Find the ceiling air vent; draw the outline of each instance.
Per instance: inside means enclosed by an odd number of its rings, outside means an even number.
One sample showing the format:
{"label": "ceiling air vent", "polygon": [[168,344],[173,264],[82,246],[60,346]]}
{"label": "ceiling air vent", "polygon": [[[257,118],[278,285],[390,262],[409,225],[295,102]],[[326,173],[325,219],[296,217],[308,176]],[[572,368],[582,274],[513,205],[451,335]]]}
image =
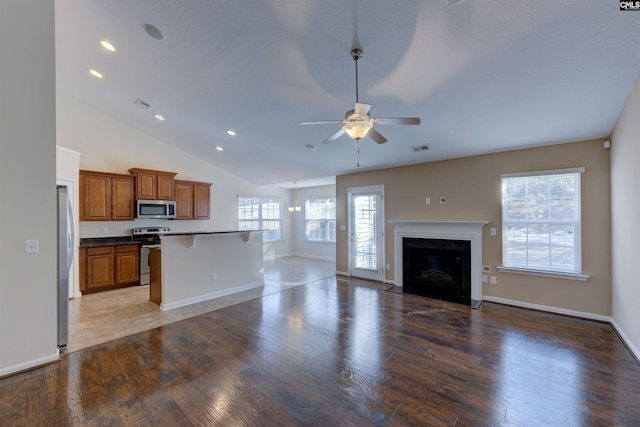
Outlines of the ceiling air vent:
{"label": "ceiling air vent", "polygon": [[149,109],[151,105],[148,103],[138,98],[138,99],[135,100],[134,103],[135,104],[146,110],[148,110]]}
{"label": "ceiling air vent", "polygon": [[415,146],[412,146],[411,149],[415,152],[420,152],[430,150],[430,147],[427,145],[419,145]]}

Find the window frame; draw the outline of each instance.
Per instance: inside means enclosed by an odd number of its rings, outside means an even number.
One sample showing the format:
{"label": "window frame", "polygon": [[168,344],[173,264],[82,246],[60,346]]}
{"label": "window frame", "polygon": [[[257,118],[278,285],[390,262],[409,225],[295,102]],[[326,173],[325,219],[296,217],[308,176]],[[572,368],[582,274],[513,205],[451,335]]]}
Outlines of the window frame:
{"label": "window frame", "polygon": [[[498,267],[498,271],[512,273],[516,273],[550,277],[584,281],[588,280],[589,276],[582,274],[582,202],[582,178],[581,174],[585,172],[585,167],[505,174],[501,174],[501,208],[502,230],[502,261],[503,265]],[[573,219],[552,219],[548,217],[543,219],[533,219],[529,218],[521,219],[506,218],[506,180],[517,178],[527,178],[551,176],[558,175],[577,175],[577,194],[573,194],[574,202],[573,207],[578,209]],[[507,263],[508,226],[518,225],[522,226],[537,225],[555,226],[567,224],[572,226],[574,231],[573,236],[573,269],[571,270],[549,267],[531,267],[527,258],[527,263]],[[552,200],[548,199],[546,204],[538,205],[550,209]],[[528,254],[531,245],[525,241],[525,250]],[[555,245],[549,244],[549,251]],[[551,241],[551,233],[548,237]],[[529,200],[525,198],[524,203]]]}
{"label": "window frame", "polygon": [[[337,235],[337,223],[335,207],[336,201],[336,197],[312,197],[304,200],[304,212],[305,216],[304,221],[304,241],[314,243],[336,243]],[[314,211],[309,206],[310,201],[323,201],[325,204],[324,218],[315,218],[311,219],[307,216]],[[324,225],[320,228],[324,230],[324,239],[310,239],[308,225],[312,221],[317,221]],[[329,210],[327,205],[333,201],[334,209],[333,207],[334,217],[332,218],[328,217],[327,214]],[[333,234],[333,240],[330,239]]]}
{"label": "window frame", "polygon": [[[283,231],[284,215],[284,199],[279,197],[257,196],[247,196],[239,195],[237,198],[237,212],[238,228],[240,231],[251,230],[264,230],[263,237],[263,243],[270,243],[284,241]],[[257,201],[258,207],[257,218],[241,218],[241,199]],[[264,204],[269,202],[278,202],[278,218],[265,218],[263,211]],[[251,222],[257,224],[257,228],[248,228],[241,226],[241,222]],[[263,225],[268,222],[276,222],[279,224],[279,228],[268,228]],[[280,235],[276,238],[269,238],[270,234],[275,231]]]}

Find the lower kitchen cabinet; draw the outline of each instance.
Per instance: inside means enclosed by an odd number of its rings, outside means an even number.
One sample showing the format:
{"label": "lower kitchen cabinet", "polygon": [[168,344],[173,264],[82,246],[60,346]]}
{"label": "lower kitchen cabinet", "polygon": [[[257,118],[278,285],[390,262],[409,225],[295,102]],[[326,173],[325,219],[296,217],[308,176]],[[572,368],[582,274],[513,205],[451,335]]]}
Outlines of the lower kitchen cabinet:
{"label": "lower kitchen cabinet", "polygon": [[80,248],[80,269],[80,290],[83,294],[111,289],[139,283],[139,245],[122,245],[120,246],[112,246]]}
{"label": "lower kitchen cabinet", "polygon": [[138,245],[128,245],[124,246],[115,246],[115,284],[118,285],[130,284],[139,282],[139,249]]}

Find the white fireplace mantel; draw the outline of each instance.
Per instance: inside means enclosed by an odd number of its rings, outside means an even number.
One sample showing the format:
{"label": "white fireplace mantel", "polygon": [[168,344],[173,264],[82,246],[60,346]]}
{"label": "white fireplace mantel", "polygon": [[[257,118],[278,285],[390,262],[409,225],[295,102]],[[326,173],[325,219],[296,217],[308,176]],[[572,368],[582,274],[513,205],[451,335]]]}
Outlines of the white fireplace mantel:
{"label": "white fireplace mantel", "polygon": [[389,220],[394,227],[394,243],[395,247],[394,256],[395,273],[394,278],[395,286],[403,286],[403,274],[402,270],[403,260],[403,246],[402,241],[403,237],[412,238],[439,239],[452,240],[463,240],[471,242],[471,299],[478,303],[482,300],[482,229],[489,221],[428,221],[406,220]]}

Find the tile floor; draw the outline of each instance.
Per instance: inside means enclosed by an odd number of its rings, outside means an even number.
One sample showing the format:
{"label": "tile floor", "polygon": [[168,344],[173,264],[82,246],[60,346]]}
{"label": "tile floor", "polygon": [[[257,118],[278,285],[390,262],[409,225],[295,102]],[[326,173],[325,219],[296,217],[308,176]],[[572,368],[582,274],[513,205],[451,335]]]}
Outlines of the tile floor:
{"label": "tile floor", "polygon": [[66,351],[71,352],[188,318],[204,313],[253,299],[280,292],[291,287],[306,284],[335,274],[335,262],[299,257],[287,257],[264,261],[263,286],[223,297],[163,312],[156,304],[149,302],[149,286],[138,286],[86,295],[69,301],[69,340]]}

